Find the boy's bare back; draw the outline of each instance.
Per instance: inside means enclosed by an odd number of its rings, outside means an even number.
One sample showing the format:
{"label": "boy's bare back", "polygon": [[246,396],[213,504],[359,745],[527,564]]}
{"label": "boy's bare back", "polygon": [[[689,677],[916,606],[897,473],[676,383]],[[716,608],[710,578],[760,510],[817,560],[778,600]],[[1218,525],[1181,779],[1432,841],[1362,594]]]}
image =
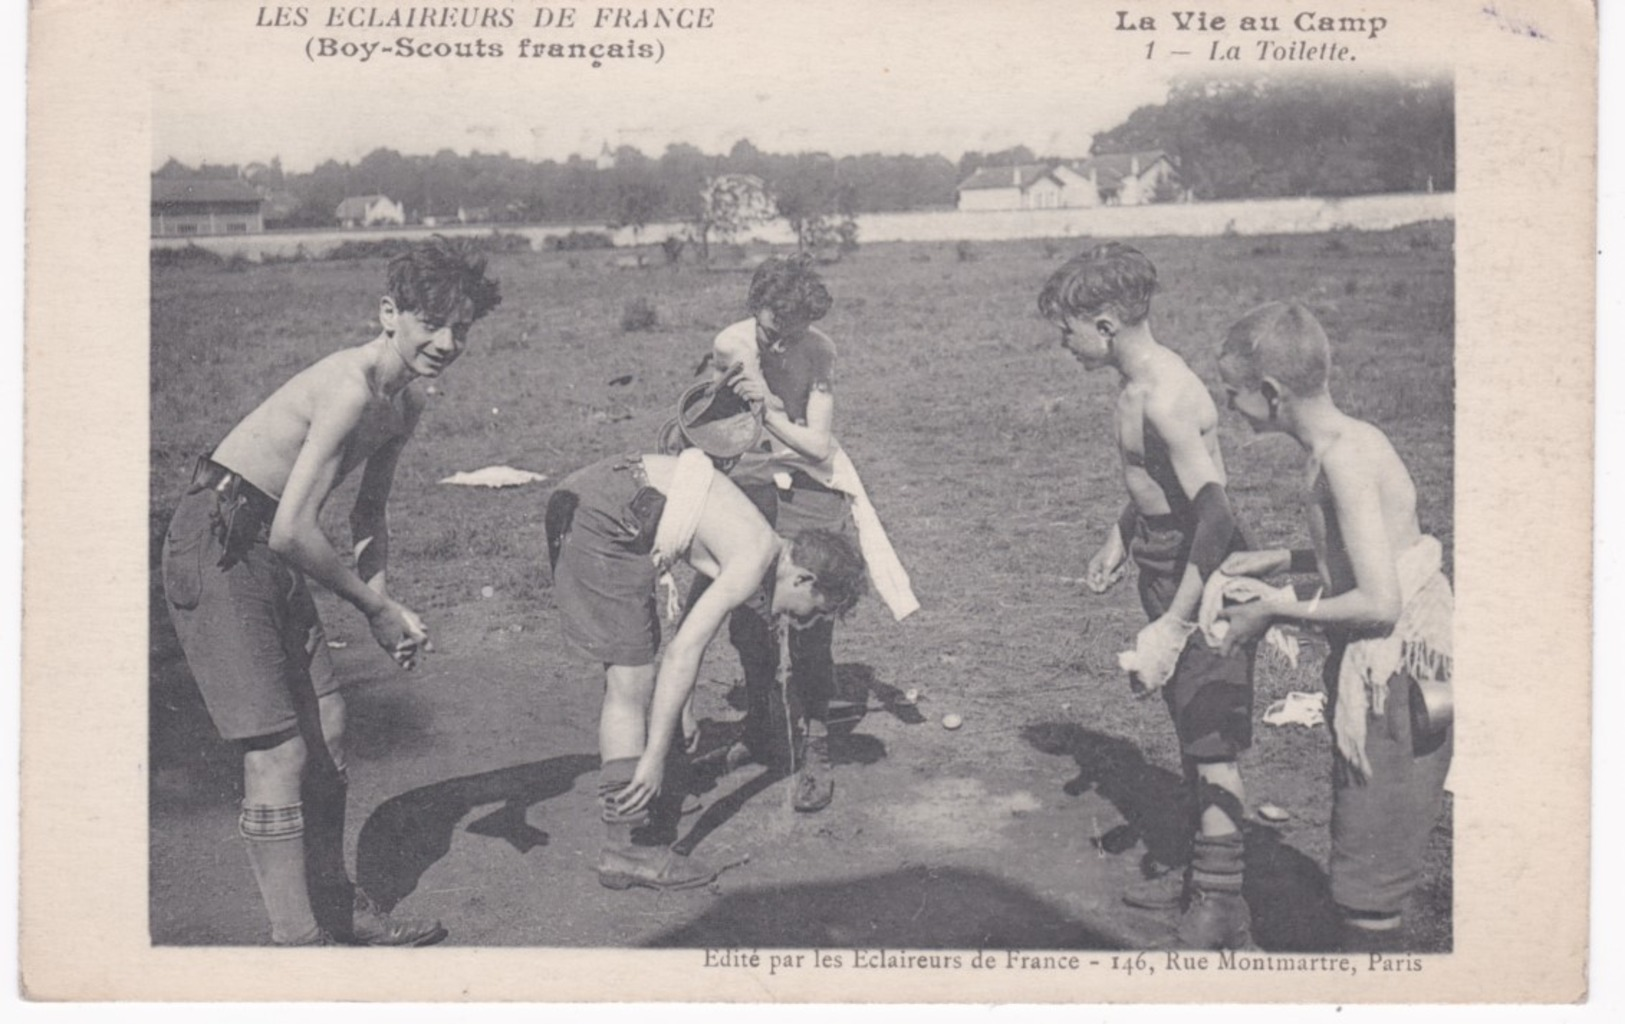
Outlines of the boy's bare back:
{"label": "boy's bare back", "polygon": [[1186,491],[1178,477],[1165,433],[1194,431],[1200,438],[1220,482],[1225,482],[1225,469],[1217,438],[1218,412],[1205,385],[1177,354],[1163,350],[1153,352],[1143,377],[1125,382],[1116,404],[1116,435],[1123,459],[1125,484],[1138,511],[1145,515],[1164,515],[1187,504]]}
{"label": "boy's bare back", "polygon": [[1353,589],[1356,584],[1350,541],[1359,547],[1361,540],[1349,537],[1345,528],[1358,508],[1370,522],[1370,537],[1380,536],[1390,560],[1414,545],[1421,537],[1416,508],[1416,490],[1412,478],[1386,435],[1372,424],[1349,418],[1341,435],[1308,463],[1313,501],[1308,511],[1312,540],[1327,576],[1330,597]]}

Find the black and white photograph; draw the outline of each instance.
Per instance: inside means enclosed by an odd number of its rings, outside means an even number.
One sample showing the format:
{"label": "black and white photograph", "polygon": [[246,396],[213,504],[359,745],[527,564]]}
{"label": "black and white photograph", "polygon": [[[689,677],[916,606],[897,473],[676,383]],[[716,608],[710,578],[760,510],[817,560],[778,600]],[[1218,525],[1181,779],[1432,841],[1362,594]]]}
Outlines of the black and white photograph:
{"label": "black and white photograph", "polygon": [[[139,416],[84,409],[118,445],[131,526],[115,583],[140,630],[119,665],[126,826],[118,834],[135,955],[276,958],[284,946],[389,948],[386,972],[453,999],[462,953],[612,954],[659,966],[635,988],[643,999],[959,1000],[981,990],[1053,1001],[1215,998],[1354,1002],[1462,998],[1490,955],[1475,934],[1505,847],[1486,764],[1514,749],[1520,654],[1503,656],[1491,551],[1535,520],[1528,480],[1566,410],[1517,404],[1512,335],[1488,336],[1464,292],[1506,303],[1517,208],[1473,193],[1489,62],[1438,45],[1442,33],[1594,53],[1589,27],[1475,5],[1324,7],[1271,0],[1242,10],[1026,1],[997,16],[975,4],[719,3],[713,6],[158,4],[141,36],[141,120],[113,177],[149,211],[120,210],[116,261],[148,319],[122,384]],[[1529,203],[1549,203],[1548,266],[1584,259],[1593,143],[1582,124],[1526,184]],[[1538,735],[1579,760],[1548,765],[1551,816],[1586,833],[1584,629],[1550,636],[1577,672],[1552,705],[1582,710]],[[1554,916],[1544,999],[1583,995],[1585,859],[1571,908]],[[1576,463],[1550,461],[1548,529],[1589,531],[1589,434]],[[489,990],[533,999],[629,997],[568,974]],[[1589,602],[1520,562],[1521,600],[1589,613]],[[379,998],[329,979],[313,995]]]}

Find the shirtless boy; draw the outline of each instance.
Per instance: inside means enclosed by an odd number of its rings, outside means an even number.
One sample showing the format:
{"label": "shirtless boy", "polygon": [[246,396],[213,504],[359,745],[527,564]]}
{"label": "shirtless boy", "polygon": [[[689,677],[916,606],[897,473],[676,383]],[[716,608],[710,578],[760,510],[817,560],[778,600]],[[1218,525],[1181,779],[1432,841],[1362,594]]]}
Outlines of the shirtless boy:
{"label": "shirtless boy", "polygon": [[1244,793],[1237,758],[1251,743],[1252,644],[1224,656],[1208,647],[1194,627],[1204,581],[1240,542],[1225,490],[1225,469],[1217,438],[1218,412],[1206,388],[1179,355],[1159,344],[1152,334],[1148,312],[1157,281],[1154,266],[1138,249],[1109,242],[1068,261],[1051,276],[1038,299],[1041,313],[1062,329],[1061,344],[1089,370],[1113,368],[1121,379],[1114,424],[1130,501],[1089,562],[1085,579],[1090,590],[1101,594],[1116,582],[1130,556],[1137,566],[1139,597],[1150,622],[1137,636],[1131,682],[1139,693],[1162,692],[1180,742],[1183,765],[1196,810],[1190,871],[1181,886],[1171,869],[1154,891],[1126,896],[1139,906],[1184,906],[1178,937],[1184,948],[1236,948],[1250,944],[1250,912],[1242,894]]}
{"label": "shirtless boy", "polygon": [[[349,880],[342,855],[347,784],[343,743],[345,704],[305,577],[311,577],[362,612],[378,645],[409,670],[430,647],[427,629],[416,614],[389,594],[385,584],[388,543],[386,508],[398,459],[419,418],[423,399],[409,385],[419,377],[437,378],[462,353],[470,327],[500,302],[497,284],[486,277],[484,259],[438,237],[390,261],[379,309],[381,333],[370,342],[334,353],[294,376],[232,429],[212,452],[199,460],[192,484],[170,523],[163,552],[163,583],[178,637],[217,730],[243,750],[244,797],[239,826],[270,921],[273,944],[425,945],[445,937],[440,923],[393,920]],[[362,478],[349,519],[356,563],[347,565],[317,524],[322,504],[337,485],[358,467]]]}
{"label": "shirtless boy", "polygon": [[1319,581],[1304,595],[1268,597],[1221,611],[1231,624],[1224,643],[1228,649],[1252,642],[1275,620],[1316,623],[1324,630],[1331,647],[1325,667],[1328,714],[1334,736],[1331,892],[1342,913],[1342,948],[1374,952],[1404,949],[1402,904],[1421,878],[1427,839],[1438,816],[1454,740],[1449,722],[1411,717],[1418,686],[1449,690],[1453,593],[1441,570],[1442,546],[1418,527],[1415,484],[1384,432],[1339,410],[1327,390],[1330,353],[1326,335],[1310,311],[1298,303],[1270,303],[1247,314],[1227,332],[1219,363],[1230,403],[1257,431],[1284,432],[1308,451],[1310,549],[1233,553],[1220,568],[1229,574],[1313,573]]}
{"label": "shirtless boy", "polygon": [[[600,811],[607,833],[597,866],[600,883],[609,888],[681,889],[707,884],[717,870],[676,852],[647,833],[652,800],[661,792],[681,715],[696,680],[704,650],[730,612],[748,606],[765,619],[781,615],[799,624],[845,615],[865,589],[865,567],[855,545],[837,533],[811,529],[791,541],[777,536],[751,501],[715,467],[704,451],[693,447],[679,455],[632,455],[601,460],[566,477],[548,500],[546,524],[555,598],[568,640],[605,666],[605,689],[600,721]],[[681,559],[712,581],[686,611],[656,669],[655,655],[662,637],[656,599],[658,577]]]}

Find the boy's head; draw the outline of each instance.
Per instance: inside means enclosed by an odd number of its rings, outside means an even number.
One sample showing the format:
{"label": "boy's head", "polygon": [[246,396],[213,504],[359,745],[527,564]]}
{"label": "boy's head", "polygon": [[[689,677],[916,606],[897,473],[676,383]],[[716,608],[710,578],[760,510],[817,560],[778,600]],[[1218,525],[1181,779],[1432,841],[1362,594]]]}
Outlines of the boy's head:
{"label": "boy's head", "polygon": [[805,253],[790,257],[771,257],[758,267],[753,276],[747,298],[747,310],[766,330],[775,335],[796,333],[824,317],[832,306],[833,300],[822,279],[812,267],[812,258]]}
{"label": "boy's head", "polygon": [[1331,357],[1327,337],[1314,315],[1299,302],[1270,302],[1254,309],[1235,322],[1226,333],[1219,355],[1219,370],[1229,396],[1229,404],[1256,426],[1275,421],[1282,398],[1310,398],[1326,393]]}
{"label": "boy's head", "polygon": [[486,260],[467,243],[436,235],[390,260],[387,271],[386,293],[380,304],[380,321],[402,361],[418,376],[435,376],[461,354],[469,327],[501,303],[498,283],[486,276]]}
{"label": "boy's head", "polygon": [[386,293],[398,311],[416,313],[426,323],[475,322],[497,307],[501,300],[498,282],[486,277],[486,259],[467,242],[436,235],[391,259],[388,264]]}
{"label": "boy's head", "polygon": [[856,604],[867,588],[866,566],[855,544],[844,535],[830,530],[814,529],[802,532],[790,545],[788,557],[781,559],[772,597],[774,613],[802,623],[826,617],[843,618]]}
{"label": "boy's head", "polygon": [[1107,364],[1112,356],[1112,343],[1120,330],[1145,323],[1157,284],[1156,268],[1139,249],[1114,241],[1097,246],[1067,261],[1051,275],[1038,297],[1039,312],[1062,330],[1062,345],[1090,369]]}

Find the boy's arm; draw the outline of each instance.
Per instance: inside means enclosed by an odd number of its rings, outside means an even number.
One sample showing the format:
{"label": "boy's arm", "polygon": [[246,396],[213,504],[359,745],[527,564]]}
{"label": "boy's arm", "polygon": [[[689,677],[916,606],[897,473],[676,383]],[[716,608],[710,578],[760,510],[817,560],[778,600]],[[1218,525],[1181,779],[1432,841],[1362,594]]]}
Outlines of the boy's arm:
{"label": "boy's arm", "polygon": [[789,418],[777,396],[771,396],[767,399],[764,418],[764,427],[790,448],[811,461],[822,462],[834,453],[834,441],[832,430],[834,411],[833,393],[828,382],[819,382],[808,395],[805,425],[796,424]]}
{"label": "boy's arm", "polygon": [[406,423],[403,433],[387,442],[368,458],[363,471],[355,503],[349,517],[353,548],[358,576],[378,594],[387,594],[385,574],[388,562],[389,536],[387,505],[400,455],[415,430],[422,407],[414,391],[408,389],[402,398],[406,403]]}
{"label": "boy's arm", "polygon": [[1175,617],[1183,623],[1194,622],[1204,582],[1219,566],[1228,553],[1236,527],[1221,475],[1195,421],[1172,401],[1164,399],[1146,403],[1146,418],[1165,443],[1173,468],[1186,498],[1191,501],[1196,519],[1195,531],[1185,574],[1164,617]]}
{"label": "boy's arm", "polygon": [[315,398],[316,409],[305,440],[291,470],[270,529],[269,548],[361,611],[367,618],[375,639],[404,666],[414,659],[416,642],[427,635],[414,613],[371,588],[343,562],[319,526],[318,518],[323,501],[336,483],[346,443],[357,427],[369,397],[364,381],[340,381]]}
{"label": "boy's arm", "polygon": [[1337,522],[1355,579],[1355,587],[1332,598],[1289,599],[1271,598],[1222,610],[1233,626],[1225,641],[1226,649],[1262,632],[1275,617],[1358,628],[1385,628],[1397,621],[1403,606],[1395,559],[1388,538],[1375,480],[1358,449],[1339,452],[1335,448],[1324,457],[1322,471],[1329,487]]}
{"label": "boy's arm", "polygon": [[771,567],[777,547],[776,537],[764,522],[748,540],[731,548],[718,576],[688,611],[660,660],[652,699],[646,744],[631,782],[621,795],[619,806],[626,811],[637,811],[659,792],[666,760],[680,720],[680,715],[696,681],[705,649],[730,611],[744,603],[763,583],[764,577]]}

